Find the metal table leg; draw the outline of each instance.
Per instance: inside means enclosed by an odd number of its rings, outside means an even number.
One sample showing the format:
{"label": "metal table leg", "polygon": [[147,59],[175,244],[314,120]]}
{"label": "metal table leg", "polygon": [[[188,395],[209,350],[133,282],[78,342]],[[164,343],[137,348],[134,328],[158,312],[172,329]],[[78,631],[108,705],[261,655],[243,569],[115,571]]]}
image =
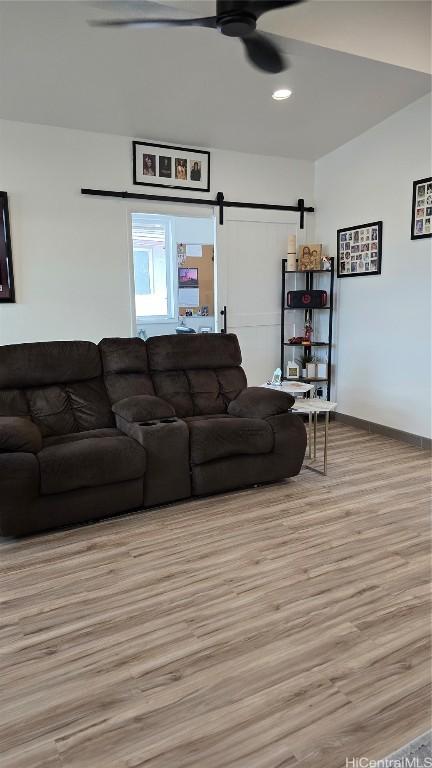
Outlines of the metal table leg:
{"label": "metal table leg", "polygon": [[314,449],[313,456],[314,460],[316,460],[317,450],[317,431],[318,413],[319,412],[315,411],[314,416]]}
{"label": "metal table leg", "polygon": [[313,414],[310,410],[308,417],[309,421],[309,452],[308,450],[309,455],[309,459],[312,459],[312,418]]}
{"label": "metal table leg", "polygon": [[[308,457],[311,462],[315,464],[317,457],[317,433],[318,419],[319,411],[308,413],[309,421],[309,444]],[[323,475],[327,475],[328,459],[328,441],[329,419],[329,411],[325,411],[324,432],[324,442],[323,465],[323,469],[318,468],[309,464],[303,464],[305,468]]]}
{"label": "metal table leg", "polygon": [[324,437],[324,475],[327,475],[327,461],[328,439],[329,416],[329,414],[328,410],[325,414]]}

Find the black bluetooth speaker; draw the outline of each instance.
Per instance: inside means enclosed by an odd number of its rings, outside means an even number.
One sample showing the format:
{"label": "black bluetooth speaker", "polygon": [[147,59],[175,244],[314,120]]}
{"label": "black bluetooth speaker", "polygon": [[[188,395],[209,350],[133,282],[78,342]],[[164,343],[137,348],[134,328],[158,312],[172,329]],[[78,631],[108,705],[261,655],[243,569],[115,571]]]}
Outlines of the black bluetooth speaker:
{"label": "black bluetooth speaker", "polygon": [[297,290],[295,291],[288,291],[287,296],[287,307],[291,308],[306,309],[316,309],[327,305],[327,292],[323,290]]}

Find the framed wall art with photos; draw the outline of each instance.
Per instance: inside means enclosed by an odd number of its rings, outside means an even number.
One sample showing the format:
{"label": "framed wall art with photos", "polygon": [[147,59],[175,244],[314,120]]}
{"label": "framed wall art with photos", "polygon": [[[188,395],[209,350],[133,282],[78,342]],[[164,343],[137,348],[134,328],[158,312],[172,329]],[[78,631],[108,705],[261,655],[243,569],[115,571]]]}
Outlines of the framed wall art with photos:
{"label": "framed wall art with photos", "polygon": [[137,185],[146,185],[208,192],[210,188],[210,152],[206,151],[169,145],[153,144],[137,141],[133,141],[133,183]]}
{"label": "framed wall art with photos", "polygon": [[423,179],[419,180],[413,182],[412,206],[411,229],[411,239],[414,240],[432,237],[432,229],[431,225],[432,219],[432,177]]}
{"label": "framed wall art with photos", "polygon": [[7,192],[0,192],[0,303],[15,303],[14,283],[10,231],[8,201]]}
{"label": "framed wall art with photos", "polygon": [[379,221],[341,229],[337,230],[337,277],[355,277],[369,275],[377,275],[381,274],[382,250],[382,221]]}

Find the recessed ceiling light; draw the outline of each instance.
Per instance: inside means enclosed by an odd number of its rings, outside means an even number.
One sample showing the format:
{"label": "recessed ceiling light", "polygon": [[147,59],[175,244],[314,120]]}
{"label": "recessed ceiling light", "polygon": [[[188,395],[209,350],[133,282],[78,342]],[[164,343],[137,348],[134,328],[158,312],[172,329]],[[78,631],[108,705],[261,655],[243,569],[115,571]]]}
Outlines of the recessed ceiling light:
{"label": "recessed ceiling light", "polygon": [[278,101],[287,99],[292,95],[292,91],[288,89],[278,89],[273,92],[272,97],[274,100]]}

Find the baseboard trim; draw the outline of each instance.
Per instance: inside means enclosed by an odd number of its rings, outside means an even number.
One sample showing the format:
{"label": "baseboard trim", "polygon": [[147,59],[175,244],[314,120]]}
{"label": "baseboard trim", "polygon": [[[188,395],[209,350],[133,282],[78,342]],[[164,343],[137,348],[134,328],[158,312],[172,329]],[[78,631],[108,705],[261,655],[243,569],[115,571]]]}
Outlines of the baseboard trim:
{"label": "baseboard trim", "polygon": [[334,416],[335,420],[343,422],[357,428],[363,429],[370,433],[382,434],[388,437],[431,451],[432,449],[432,440],[425,437],[362,419],[338,412],[334,412]]}

